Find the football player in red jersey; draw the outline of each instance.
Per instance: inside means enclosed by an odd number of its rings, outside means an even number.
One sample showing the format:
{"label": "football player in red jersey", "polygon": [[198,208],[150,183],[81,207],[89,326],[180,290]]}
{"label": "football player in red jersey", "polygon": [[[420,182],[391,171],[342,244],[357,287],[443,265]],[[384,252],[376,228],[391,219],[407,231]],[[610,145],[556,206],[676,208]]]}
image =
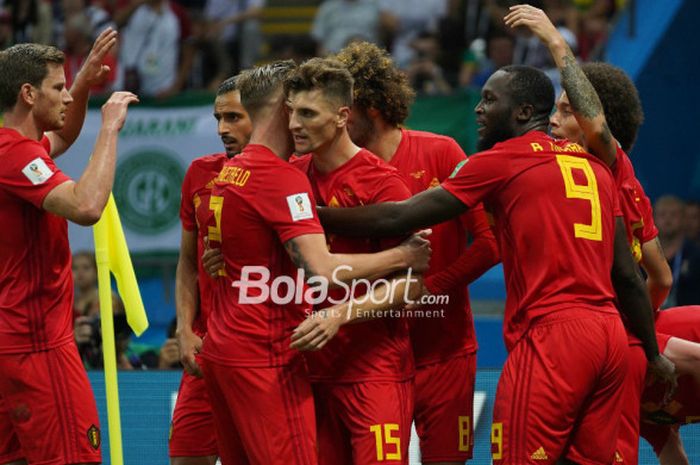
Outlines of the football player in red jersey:
{"label": "football player in red jersey", "polygon": [[[623,383],[627,365],[625,333],[613,302],[615,289],[623,311],[641,340],[650,365],[666,377],[671,376],[669,362],[658,354],[650,303],[627,247],[624,226],[620,217],[616,188],[608,168],[573,142],[555,140],[545,134],[554,98],[551,82],[541,71],[527,67],[511,66],[495,72],[482,90],[482,98],[476,109],[482,153],[471,156],[440,188],[432,189],[401,202],[337,211],[325,208],[322,213],[328,231],[348,233],[353,231],[340,228],[338,218],[351,219],[362,233],[391,234],[440,222],[459,214],[482,201],[493,210],[506,279],[507,297],[504,331],[509,355],[499,382],[492,429],[493,455],[495,463],[554,462],[560,459],[581,463],[612,463],[618,426],[611,418],[619,418]],[[612,269],[611,275],[600,270]]]}
{"label": "football player in red jersey", "polygon": [[[398,312],[395,316],[344,326],[322,350],[306,354],[315,400],[320,465],[336,465],[407,464],[413,406],[413,387],[414,367],[407,320]],[[342,63],[332,59],[315,58],[303,63],[285,83],[291,130],[296,153],[302,155],[291,160],[291,164],[307,174],[317,203],[337,209],[407,199],[411,194],[397,170],[384,162],[367,150],[354,145],[348,134],[347,125],[353,98],[353,78]],[[329,235],[327,241],[331,253],[371,253],[396,245],[401,239],[377,240]],[[348,297],[342,291],[329,293],[329,297],[338,300]],[[322,303],[316,306],[322,308],[330,305]]]}
{"label": "football player in red jersey", "polygon": [[[425,305],[422,310],[444,310],[444,318],[417,318],[411,321],[411,339],[416,364],[414,420],[420,441],[421,459],[424,464],[462,464],[473,455],[473,400],[477,344],[467,286],[499,261],[497,245],[481,205],[459,217],[435,226],[430,237],[433,250],[430,267],[425,276],[425,292],[449,297],[447,305]],[[335,56],[346,65],[354,79],[354,102],[348,125],[350,136],[356,144],[366,148],[400,171],[413,194],[435,187],[448,178],[458,164],[466,159],[466,155],[452,138],[427,132],[405,129],[401,127],[407,117],[414,94],[404,73],[397,69],[386,51],[369,42],[353,42]],[[468,235],[473,241],[467,247]]]}
{"label": "football player in red jersey", "polygon": [[[572,89],[572,75],[577,74],[581,80],[581,74],[597,95],[604,118],[595,120],[580,118],[564,90],[557,101],[556,110],[550,119],[552,135],[593,147],[598,155],[614,161],[611,165],[620,197],[620,204],[624,217],[628,241],[634,258],[647,273],[647,286],[653,307],[658,308],[668,295],[672,282],[672,275],[658,240],[658,231],[654,223],[651,204],[635,174],[630,160],[626,153],[631,149],[643,119],[643,114],[638,94],[633,82],[623,71],[606,63],[590,63],[580,66],[580,73],[570,72],[562,78],[565,89]],[[617,463],[636,464],[638,460],[639,408],[646,372],[646,362],[638,340],[629,332],[629,368],[625,384],[625,394],[616,458]],[[547,45],[555,58],[570,53],[562,37],[543,11],[526,5],[513,7],[510,21],[513,26],[527,26]],[[694,367],[686,361],[693,346],[676,337],[670,338],[659,331],[659,345],[663,346],[662,351],[676,366],[679,372]],[[563,70],[564,66],[563,60],[558,63]],[[578,66],[573,61],[570,66]]]}
{"label": "football player in red jersey", "polygon": [[204,237],[207,233],[205,223],[208,214],[211,188],[225,161],[239,153],[248,142],[252,129],[251,121],[240,100],[240,93],[236,86],[236,76],[226,80],[219,86],[214,104],[214,116],[218,122],[217,131],[226,152],[203,156],[194,160],[190,166],[183,181],[180,213],[182,224],[182,236],[176,278],[177,337],[184,371],[173,416],[169,442],[169,453],[172,465],[214,465],[218,453],[211,407],[197,360],[206,331],[206,320],[211,311],[211,278],[202,268],[200,258],[204,249]]}
{"label": "football player in red jersey", "polygon": [[99,421],[93,393],[78,352],[73,334],[73,285],[66,219],[82,225],[90,225],[98,221],[108,200],[114,178],[118,134],[125,120],[129,103],[137,102],[137,96],[127,92],[115,92],[102,107],[102,120],[92,156],[79,180],[75,182],[58,169],[51,158],[65,151],[76,139],[82,127],[90,87],[101,82],[110,70],[101,64],[104,56],[116,44],[116,32],[108,29],[98,37],[70,92],[65,88],[64,54],[53,47],[35,44],[19,44],[0,52],[0,105],[4,126],[0,131],[0,219],[6,227],[0,241],[0,463],[18,465],[29,463],[64,464],[91,464],[101,462]]}
{"label": "football player in red jersey", "polygon": [[237,80],[242,102],[253,124],[250,141],[240,154],[226,162],[213,187],[209,203],[210,214],[207,223],[208,237],[213,246],[220,246],[224,265],[212,287],[212,309],[202,350],[202,368],[213,409],[220,457],[224,465],[243,463],[274,465],[312,465],[317,463],[315,416],[311,389],[301,353],[290,347],[291,333],[310,311],[308,290],[303,284],[377,277],[411,267],[424,271],[429,258],[429,243],[415,236],[397,247],[374,254],[332,254],[328,251],[323,230],[318,221],[312,190],[306,175],[286,162],[293,148],[282,82],[295,70],[294,62],[274,63],[243,72]]}

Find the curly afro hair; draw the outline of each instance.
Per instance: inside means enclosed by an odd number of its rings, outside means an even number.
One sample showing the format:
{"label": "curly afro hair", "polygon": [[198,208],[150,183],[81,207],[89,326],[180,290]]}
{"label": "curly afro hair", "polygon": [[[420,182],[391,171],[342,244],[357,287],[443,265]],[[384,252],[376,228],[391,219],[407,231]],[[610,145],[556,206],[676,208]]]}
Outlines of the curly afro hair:
{"label": "curly afro hair", "polygon": [[582,70],[595,89],[602,103],[607,123],[613,135],[618,141],[625,152],[629,153],[634,145],[639,128],[644,120],[643,110],[638,92],[634,84],[624,71],[610,64],[594,62],[582,64]]}
{"label": "curly afro hair", "polygon": [[410,85],[405,74],[396,67],[387,51],[367,42],[353,42],[340,51],[335,57],[347,67],[354,79],[354,104],[366,109],[375,108],[387,123],[398,126],[404,122],[409,114],[410,107],[415,97],[415,92]]}

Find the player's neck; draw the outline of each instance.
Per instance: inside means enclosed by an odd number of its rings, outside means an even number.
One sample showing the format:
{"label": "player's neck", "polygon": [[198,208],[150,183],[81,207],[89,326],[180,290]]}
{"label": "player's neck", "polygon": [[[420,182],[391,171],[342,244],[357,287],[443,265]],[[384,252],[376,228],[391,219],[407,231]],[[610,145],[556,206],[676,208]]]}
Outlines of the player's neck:
{"label": "player's neck", "polygon": [[43,131],[38,127],[30,112],[26,112],[18,110],[3,113],[3,127],[15,130],[23,136],[33,140],[40,140],[43,135]]}
{"label": "player's neck", "polygon": [[253,144],[265,146],[281,159],[288,160],[293,150],[286,121],[281,118],[271,118],[265,118],[260,121],[256,121],[248,144]]}
{"label": "player's neck", "polygon": [[368,143],[366,148],[373,153],[386,162],[390,162],[394,156],[402,140],[402,132],[400,128],[394,126],[390,126],[382,122],[378,122],[375,126],[375,133],[372,138]]}
{"label": "player's neck", "polygon": [[313,156],[313,161],[315,169],[321,173],[326,174],[331,172],[339,168],[346,163],[356,155],[360,149],[351,140],[346,130],[342,128],[339,132],[338,136],[328,143],[316,150]]}

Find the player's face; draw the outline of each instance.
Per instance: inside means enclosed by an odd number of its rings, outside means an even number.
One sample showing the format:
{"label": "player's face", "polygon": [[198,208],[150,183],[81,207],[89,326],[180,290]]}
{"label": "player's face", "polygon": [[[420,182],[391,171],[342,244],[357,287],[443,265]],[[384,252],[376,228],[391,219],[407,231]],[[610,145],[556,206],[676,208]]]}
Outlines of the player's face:
{"label": "player's face", "polygon": [[304,154],[313,152],[320,153],[334,142],[347,123],[348,107],[340,107],[324,95],[321,90],[316,89],[311,91],[302,91],[290,94],[287,103],[289,111],[289,127],[294,141],[295,153]]}
{"label": "player's face", "polygon": [[66,87],[66,81],[63,67],[59,65],[48,64],[48,73],[37,90],[32,112],[37,124],[42,131],[48,131],[60,129],[64,126],[67,107],[73,100]]}
{"label": "player's face", "polygon": [[513,117],[514,112],[508,89],[510,77],[507,73],[498,70],[488,80],[483,87],[481,93],[481,99],[475,108],[479,136],[477,147],[479,151],[488,150],[495,144],[506,140],[515,136]]}
{"label": "player's face", "polygon": [[249,141],[252,130],[252,124],[248,114],[241,103],[239,90],[235,90],[216,97],[214,105],[214,116],[218,122],[217,132],[223,143],[227,156],[231,157],[241,152],[241,151]]}
{"label": "player's face", "polygon": [[364,108],[354,105],[348,119],[347,126],[350,137],[354,144],[361,147],[368,147],[372,134],[376,133],[374,123]]}
{"label": "player's face", "polygon": [[79,289],[86,289],[95,286],[97,281],[97,274],[94,263],[90,258],[82,255],[78,255],[74,257],[72,264],[72,269],[75,286]]}
{"label": "player's face", "polygon": [[550,119],[551,135],[560,139],[566,139],[585,147],[585,140],[583,132],[576,119],[574,113],[567,96],[566,92],[563,92],[555,104],[555,112],[551,115]]}

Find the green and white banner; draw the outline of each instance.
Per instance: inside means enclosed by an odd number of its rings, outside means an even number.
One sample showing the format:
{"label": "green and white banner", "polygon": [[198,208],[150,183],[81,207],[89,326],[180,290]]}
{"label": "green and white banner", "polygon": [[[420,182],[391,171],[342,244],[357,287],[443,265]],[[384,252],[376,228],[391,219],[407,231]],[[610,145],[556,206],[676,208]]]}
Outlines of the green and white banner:
{"label": "green and white banner", "polygon": [[[119,139],[117,168],[113,190],[130,250],[136,252],[176,251],[179,247],[181,228],[179,218],[180,192],[185,172],[193,159],[204,155],[223,151],[222,144],[216,132],[216,123],[211,105],[197,107],[145,108],[132,107]],[[57,160],[59,167],[75,180],[80,177],[93,150],[101,122],[100,110],[89,110],[82,133],[71,149]],[[72,250],[93,249],[91,229],[70,224],[69,231]]]}

